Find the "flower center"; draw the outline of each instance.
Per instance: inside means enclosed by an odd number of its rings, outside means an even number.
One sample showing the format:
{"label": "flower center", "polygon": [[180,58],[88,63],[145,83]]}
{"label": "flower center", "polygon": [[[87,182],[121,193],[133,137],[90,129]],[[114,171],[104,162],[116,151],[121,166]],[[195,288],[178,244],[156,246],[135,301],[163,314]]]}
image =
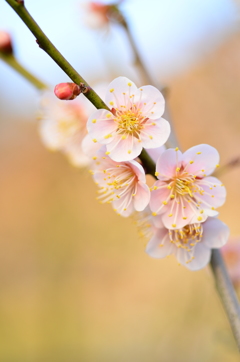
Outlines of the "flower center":
{"label": "flower center", "polygon": [[200,242],[202,238],[203,230],[202,224],[189,224],[191,225],[187,225],[181,229],[175,230],[169,230],[169,234],[170,242],[176,245],[177,247],[182,248],[188,251],[189,252],[193,252],[194,247],[196,243]]}
{"label": "flower center", "polygon": [[132,196],[135,192],[136,176],[131,169],[131,168],[125,165],[118,165],[106,169],[103,171],[105,176],[104,180],[107,185],[100,188],[99,193],[101,194],[98,198],[102,202],[106,202],[111,203],[115,198],[120,199],[128,193]]}
{"label": "flower center", "polygon": [[193,197],[193,192],[199,191],[195,183],[195,178],[194,176],[190,174],[185,173],[181,175],[176,175],[170,183],[170,185],[173,189],[173,195],[175,196],[177,195],[175,194],[185,196],[183,195],[188,195],[191,197]]}
{"label": "flower center", "polygon": [[134,135],[133,136],[138,138],[140,132],[143,127],[142,120],[143,122],[143,117],[142,117],[135,113],[131,111],[127,111],[123,113],[121,112],[120,111],[117,115],[116,120],[118,123],[118,127],[117,132],[120,134]]}

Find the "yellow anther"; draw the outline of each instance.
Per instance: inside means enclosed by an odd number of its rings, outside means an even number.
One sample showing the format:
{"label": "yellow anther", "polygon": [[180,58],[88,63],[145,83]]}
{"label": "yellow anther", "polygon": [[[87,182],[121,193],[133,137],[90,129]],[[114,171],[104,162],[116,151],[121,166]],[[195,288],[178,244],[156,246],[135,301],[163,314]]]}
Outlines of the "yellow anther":
{"label": "yellow anther", "polygon": [[175,229],[176,225],[177,224],[172,224],[172,228],[173,226]]}
{"label": "yellow anther", "polygon": [[98,158],[95,156],[91,158],[94,160],[96,160]]}
{"label": "yellow anther", "polygon": [[111,89],[110,90],[111,93],[115,91],[114,90],[113,88]]}
{"label": "yellow anther", "polygon": [[167,205],[167,201],[163,201],[162,203],[163,205]]}
{"label": "yellow anther", "polygon": [[159,174],[159,172],[155,172],[155,176],[158,176]]}
{"label": "yellow anther", "polygon": [[109,102],[110,105],[114,105],[114,102],[112,101]]}
{"label": "yellow anther", "polygon": [[97,140],[95,139],[91,140],[95,143],[97,143]]}
{"label": "yellow anther", "polygon": [[202,217],[200,216],[196,219],[199,221],[203,220],[202,219]]}
{"label": "yellow anther", "polygon": [[175,195],[171,195],[170,198],[173,199],[175,198]]}
{"label": "yellow anther", "polygon": [[221,166],[219,165],[218,163],[215,167],[217,168]]}
{"label": "yellow anther", "polygon": [[203,214],[204,212],[204,210],[202,210],[201,209],[200,214]]}
{"label": "yellow anther", "polygon": [[202,152],[197,152],[197,155],[200,155],[201,153]]}
{"label": "yellow anther", "polygon": [[153,122],[151,125],[155,126],[157,124]]}
{"label": "yellow anther", "polygon": [[128,154],[131,154],[132,151],[130,150],[128,150]]}
{"label": "yellow anther", "polygon": [[153,138],[150,134],[149,137],[150,139],[154,139]]}
{"label": "yellow anther", "polygon": [[214,196],[215,195],[211,195],[212,199]]}
{"label": "yellow anther", "polygon": [[188,219],[186,218],[188,217],[183,217],[184,220]]}
{"label": "yellow anther", "polygon": [[215,210],[215,207],[210,208],[213,210]]}
{"label": "yellow anther", "polygon": [[157,213],[156,212],[152,212],[152,216],[157,216]]}
{"label": "yellow anther", "polygon": [[155,186],[154,185],[153,190],[157,190],[158,188],[159,187]]}
{"label": "yellow anther", "polygon": [[109,155],[111,153],[108,151],[104,153],[107,155]]}
{"label": "yellow anther", "polygon": [[98,120],[94,119],[93,118],[92,123],[96,123],[97,121]]}
{"label": "yellow anther", "polygon": [[111,136],[113,135],[109,134],[103,137],[106,139],[113,137]]}
{"label": "yellow anther", "polygon": [[156,102],[153,102],[153,104],[156,104]]}
{"label": "yellow anther", "polygon": [[128,86],[132,86],[132,82],[131,84],[129,81]]}
{"label": "yellow anther", "polygon": [[176,169],[176,172],[180,171],[180,168],[178,166]]}
{"label": "yellow anther", "polygon": [[126,136],[124,135],[120,138],[124,140],[125,138],[126,140]]}
{"label": "yellow anther", "polygon": [[178,151],[180,149],[177,147],[176,146],[175,151]]}
{"label": "yellow anther", "polygon": [[107,118],[111,118],[113,116],[111,114],[107,114],[106,116]]}
{"label": "yellow anther", "polygon": [[169,185],[166,187],[169,189],[173,188]]}
{"label": "yellow anther", "polygon": [[192,164],[194,163],[194,162],[193,160],[188,163]]}
{"label": "yellow anther", "polygon": [[143,91],[142,87],[140,90],[141,91]]}
{"label": "yellow anther", "polygon": [[174,215],[171,213],[167,216],[172,217]]}

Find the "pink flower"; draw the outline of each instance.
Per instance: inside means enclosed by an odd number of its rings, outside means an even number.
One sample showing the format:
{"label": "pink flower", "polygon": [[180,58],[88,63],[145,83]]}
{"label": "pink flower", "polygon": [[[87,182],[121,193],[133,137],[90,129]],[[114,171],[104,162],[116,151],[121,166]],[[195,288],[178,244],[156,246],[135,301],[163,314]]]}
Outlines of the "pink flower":
{"label": "pink flower", "polygon": [[171,229],[179,229],[188,224],[204,222],[208,216],[215,216],[219,213],[214,209],[221,206],[225,202],[226,194],[225,188],[217,178],[209,176],[218,165],[219,159],[219,155],[216,149],[208,145],[202,144],[191,148],[183,154],[177,149],[169,149],[162,153],[157,162],[156,169],[156,174],[159,180],[153,186],[151,195],[150,206],[154,216],[161,215],[162,221],[166,228]]}
{"label": "pink flower", "polygon": [[109,156],[112,160],[119,162],[131,160],[137,157],[141,152],[143,147],[147,148],[157,148],[163,145],[169,137],[170,131],[170,126],[168,122],[161,117],[164,111],[164,99],[161,93],[153,86],[144,86],[138,90],[134,83],[125,77],[118,77],[108,87],[106,98],[106,104],[111,108],[111,112],[103,109],[97,110],[89,119],[87,125],[90,136],[94,142],[98,142],[106,145]]}
{"label": "pink flower", "polygon": [[222,248],[222,253],[228,269],[229,274],[235,286],[239,286],[240,284],[240,243],[239,236],[238,238],[234,238],[229,240],[229,243]]}
{"label": "pink flower", "polygon": [[150,191],[146,183],[145,173],[141,165],[135,161],[130,161],[117,163],[110,158],[107,154],[105,145],[100,150],[95,158],[95,162],[93,169],[94,179],[100,188],[99,192],[100,196],[97,198],[102,202],[112,203],[115,210],[121,215],[126,217],[130,215],[134,210],[141,211],[148,205],[150,198]]}
{"label": "pink flower", "polygon": [[211,255],[211,249],[215,248],[219,248],[226,244],[229,236],[229,228],[221,221],[215,218],[209,218],[202,224],[196,223],[187,225],[180,229],[176,230],[169,230],[164,227],[159,228],[153,227],[153,235],[146,248],[146,252],[152,257],[157,258],[163,258],[169,255],[174,254],[180,264],[191,270],[198,270],[204,267],[209,263]]}
{"label": "pink flower", "polygon": [[74,166],[82,167],[87,165],[92,162],[90,157],[85,154],[82,149],[82,142],[87,134],[86,124],[88,115],[91,112],[87,100],[85,105],[84,100],[74,100],[69,103],[57,100],[52,94],[45,94],[43,99],[41,112],[42,116],[40,122],[40,127],[39,129],[42,140],[46,147],[52,150],[57,150],[63,152]]}

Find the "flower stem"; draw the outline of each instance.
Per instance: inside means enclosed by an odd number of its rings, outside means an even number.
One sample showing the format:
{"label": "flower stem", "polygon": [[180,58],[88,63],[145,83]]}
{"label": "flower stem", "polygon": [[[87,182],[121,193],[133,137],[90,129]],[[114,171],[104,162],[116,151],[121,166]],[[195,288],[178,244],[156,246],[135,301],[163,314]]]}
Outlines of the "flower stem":
{"label": "flower stem", "polygon": [[240,307],[238,299],[229,276],[222,257],[220,250],[216,249],[213,249],[212,252],[211,262],[210,262],[213,274],[215,279],[216,287],[220,297],[232,329],[232,331],[239,349],[240,351]]}
{"label": "flower stem", "polygon": [[18,62],[14,55],[10,54],[6,54],[2,52],[0,52],[0,59],[1,59],[25,78],[26,79],[38,89],[40,90],[47,89],[47,85],[46,85],[37,78],[32,74]]}
{"label": "flower stem", "polygon": [[[88,88],[88,92],[84,94],[97,109],[109,109],[102,100],[91,88],[88,84],[67,61],[49,40],[25,8],[22,0],[6,0],[9,5],[13,8],[33,34],[36,36],[38,44],[59,66],[76,84],[84,83]],[[232,284],[225,267],[220,251],[214,249],[212,253],[211,265],[217,288],[223,305],[228,316],[231,327],[239,348],[240,348],[240,316],[239,303]],[[140,156],[140,158],[149,173],[155,176],[155,168],[153,162],[144,149]]]}

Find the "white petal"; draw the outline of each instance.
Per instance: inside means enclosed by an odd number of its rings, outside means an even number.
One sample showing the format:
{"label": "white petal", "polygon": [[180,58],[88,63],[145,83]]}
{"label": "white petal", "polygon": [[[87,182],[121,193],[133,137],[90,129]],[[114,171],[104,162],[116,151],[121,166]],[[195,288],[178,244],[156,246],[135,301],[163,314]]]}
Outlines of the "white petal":
{"label": "white petal", "polygon": [[[146,251],[151,257],[156,258],[163,258],[172,253],[173,247],[169,240],[169,237],[167,229],[163,228],[164,229],[158,229],[147,245],[146,250]],[[164,245],[162,246],[159,245]]]}
{"label": "white petal", "polygon": [[229,237],[230,231],[227,225],[218,219],[214,218],[208,218],[206,222],[203,225],[203,237],[201,242],[208,246],[210,248],[219,248],[226,244],[227,241]]}

